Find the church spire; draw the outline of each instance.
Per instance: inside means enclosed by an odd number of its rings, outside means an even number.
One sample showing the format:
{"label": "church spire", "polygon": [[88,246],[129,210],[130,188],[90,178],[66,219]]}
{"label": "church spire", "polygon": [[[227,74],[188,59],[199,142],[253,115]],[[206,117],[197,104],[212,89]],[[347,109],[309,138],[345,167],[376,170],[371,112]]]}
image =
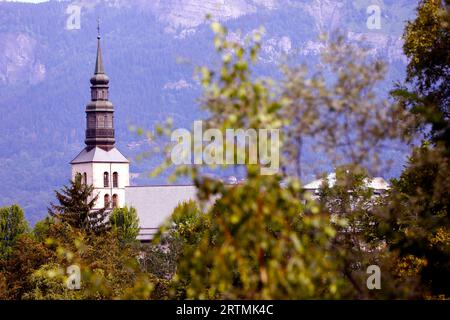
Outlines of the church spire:
{"label": "church spire", "polygon": [[114,146],[115,141],[114,132],[113,116],[114,110],[112,103],[108,100],[109,90],[109,78],[104,72],[100,42],[99,24],[98,26],[96,66],[95,67],[94,74],[90,80],[91,84],[91,100],[86,107],[86,116],[87,120],[86,137],[85,142],[88,148],[99,147],[107,151],[111,150]]}
{"label": "church spire", "polygon": [[95,69],[94,73],[97,74],[104,74],[104,69],[103,65],[101,48],[100,41],[101,37],[100,36],[100,22],[98,18],[97,20],[97,53]]}

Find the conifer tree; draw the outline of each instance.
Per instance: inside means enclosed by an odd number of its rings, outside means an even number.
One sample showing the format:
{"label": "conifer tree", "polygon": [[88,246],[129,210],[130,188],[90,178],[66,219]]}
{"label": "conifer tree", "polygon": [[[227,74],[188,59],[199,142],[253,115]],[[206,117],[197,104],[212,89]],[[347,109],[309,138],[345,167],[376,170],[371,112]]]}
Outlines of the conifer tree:
{"label": "conifer tree", "polygon": [[94,233],[99,234],[109,229],[109,223],[107,219],[109,212],[106,207],[96,210],[93,209],[98,197],[98,195],[91,197],[94,187],[83,183],[81,174],[77,174],[74,180],[70,181],[70,185],[62,188],[61,192],[55,191],[56,197],[60,205],[58,205],[51,203],[51,207],[48,210],[50,215],[58,219],[59,221],[67,223],[73,227],[79,229],[86,231],[88,233]]}

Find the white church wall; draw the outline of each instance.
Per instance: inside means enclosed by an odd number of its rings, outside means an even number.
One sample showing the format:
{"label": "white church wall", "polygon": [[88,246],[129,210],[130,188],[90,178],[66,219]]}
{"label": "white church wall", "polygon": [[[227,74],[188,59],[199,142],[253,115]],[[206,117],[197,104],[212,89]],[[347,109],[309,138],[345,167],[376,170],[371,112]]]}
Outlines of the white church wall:
{"label": "white church wall", "polygon": [[79,173],[81,174],[86,173],[87,179],[87,184],[92,184],[92,163],[80,163],[78,164],[73,164],[72,167],[72,172],[71,177],[72,181],[74,179],[76,174]]}
{"label": "white church wall", "polygon": [[136,208],[140,221],[140,228],[159,228],[171,214],[177,205],[187,201],[196,199],[196,187],[191,185],[185,186],[166,185],[168,186],[131,186],[125,188],[125,193],[126,205]]}
{"label": "white church wall", "polygon": [[[125,187],[129,185],[129,164],[125,163],[93,163],[93,179],[94,193],[98,194],[98,200],[95,208],[100,208],[104,206],[104,198],[105,194],[108,194],[111,202],[112,202],[112,196],[116,194],[118,198],[118,202],[117,203],[118,207],[123,207],[125,204]],[[114,171],[118,173],[118,186],[113,188],[113,175]],[[104,173],[107,172],[109,177],[108,187],[104,187]]]}
{"label": "white church wall", "polygon": [[[72,165],[72,179],[75,177],[76,173],[86,174],[87,184],[92,184],[94,187],[93,196],[98,195],[98,199],[94,208],[97,209],[104,207],[104,198],[105,194],[108,194],[111,202],[114,194],[116,194],[118,198],[117,206],[122,207],[125,205],[125,187],[129,185],[129,163],[100,163],[92,162],[90,163],[80,163]],[[118,172],[118,187],[113,187],[113,173]],[[104,187],[104,180],[103,178],[104,172],[108,172],[109,180],[108,187]]]}
{"label": "white church wall", "polygon": [[124,188],[129,185],[129,164],[125,163],[103,163],[97,162],[99,163],[93,163],[93,183],[92,183],[95,188],[104,188],[104,184],[103,177],[104,172],[108,172],[109,178],[109,186],[112,187],[113,179],[113,173],[116,172],[118,173],[118,188]]}

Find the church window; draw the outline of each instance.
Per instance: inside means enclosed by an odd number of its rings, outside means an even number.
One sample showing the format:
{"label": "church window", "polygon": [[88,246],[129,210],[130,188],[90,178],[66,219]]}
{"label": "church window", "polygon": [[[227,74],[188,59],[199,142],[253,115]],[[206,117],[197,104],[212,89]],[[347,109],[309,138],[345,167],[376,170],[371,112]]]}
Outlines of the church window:
{"label": "church window", "polygon": [[85,171],[83,174],[83,183],[86,184],[87,184],[87,175]]}
{"label": "church window", "polygon": [[104,207],[109,207],[109,205],[110,199],[109,194],[105,194],[104,197]]}
{"label": "church window", "polygon": [[109,176],[108,172],[104,172],[103,178],[104,182],[103,180],[104,183],[104,187],[109,187]]}
{"label": "church window", "polygon": [[113,208],[116,208],[118,205],[118,195],[116,194],[114,194],[112,198],[112,204]]}
{"label": "church window", "polygon": [[118,174],[119,173],[115,172],[113,174],[113,187],[117,188],[118,186]]}

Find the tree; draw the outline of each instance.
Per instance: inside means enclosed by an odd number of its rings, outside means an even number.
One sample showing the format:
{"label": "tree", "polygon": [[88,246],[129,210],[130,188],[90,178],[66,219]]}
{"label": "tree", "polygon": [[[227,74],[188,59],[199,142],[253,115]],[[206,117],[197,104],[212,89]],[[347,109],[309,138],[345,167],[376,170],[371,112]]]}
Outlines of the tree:
{"label": "tree", "polygon": [[22,209],[17,205],[13,205],[10,207],[6,207],[0,208],[0,259],[8,257],[11,252],[12,248],[19,237],[21,235],[28,231],[28,225],[24,217],[24,213]]}
{"label": "tree", "polygon": [[131,243],[136,241],[138,235],[140,230],[139,225],[139,220],[135,207],[127,207],[121,208],[115,208],[112,212],[109,218],[110,223],[113,230],[117,233],[119,238],[121,242],[127,243]]}
{"label": "tree", "polygon": [[[281,66],[283,77],[280,84],[273,89],[273,95],[280,94],[281,105],[277,116],[285,121],[285,140],[282,161],[286,175],[302,178],[302,173],[321,172],[326,168],[339,166],[348,163],[367,168],[372,175],[388,163],[386,153],[399,140],[409,140],[405,133],[413,117],[398,104],[384,98],[379,93],[377,88],[385,77],[386,66],[383,61],[373,59],[365,49],[339,35],[329,37],[328,45],[321,55],[321,67],[311,70],[303,65],[294,66],[290,65]],[[306,153],[318,155],[318,160],[306,164],[302,158]],[[381,154],[386,155],[383,160]]]}
{"label": "tree", "polygon": [[417,17],[406,25],[403,37],[404,41],[404,53],[409,59],[405,84],[393,91],[394,96],[415,114],[419,116],[418,127],[427,130],[427,126],[431,126],[430,136],[434,142],[440,141],[446,144],[447,152],[450,152],[450,115],[449,111],[450,97],[450,0],[420,0],[417,10]]}
{"label": "tree", "polygon": [[[138,260],[139,252],[136,246],[120,242],[116,234],[110,231],[103,232],[102,234],[88,233],[81,229],[74,228],[66,223],[58,222],[50,225],[46,233],[45,247],[51,254],[51,258],[33,268],[33,271],[23,278],[28,289],[20,295],[22,299],[149,299],[153,286],[152,277],[141,271]],[[67,267],[77,265],[81,273],[81,289],[74,292],[66,286],[67,274]]]}
{"label": "tree", "polygon": [[21,299],[23,294],[31,290],[29,279],[33,272],[43,265],[50,262],[54,256],[53,254],[43,243],[39,242],[31,236],[26,234],[18,238],[13,247],[10,255],[0,268],[4,273],[6,280],[8,298],[16,300]]}
{"label": "tree", "polygon": [[195,201],[192,200],[179,204],[174,210],[170,217],[160,228],[150,244],[142,246],[141,264],[143,268],[157,279],[154,295],[157,299],[170,296],[176,298],[185,297],[186,292],[186,288],[189,284],[188,282],[181,280],[174,285],[171,281],[176,272],[179,261],[183,258],[184,254],[197,245],[206,232],[210,227],[208,223],[209,219],[200,209]]}
{"label": "tree", "polygon": [[4,300],[8,299],[8,294],[6,278],[2,271],[0,271],[0,300]]}
{"label": "tree", "polygon": [[66,281],[67,279],[65,270],[59,265],[55,263],[48,263],[41,266],[31,274],[28,281],[30,289],[22,295],[22,300],[67,300],[82,299],[84,296],[82,291],[78,290],[72,290],[67,287]]}
{"label": "tree", "polygon": [[449,217],[450,203],[450,159],[446,157],[442,146],[435,147],[425,144],[423,146],[414,150],[413,154],[399,179],[394,179],[389,196],[385,198],[385,205],[379,211],[380,224],[379,232],[385,239],[392,256],[396,259],[401,267],[401,276],[406,279],[418,276],[421,284],[415,289],[420,296],[425,297],[450,296],[450,265],[450,221]]}
{"label": "tree", "polygon": [[51,208],[48,209],[49,214],[62,222],[67,223],[73,227],[79,229],[84,230],[89,233],[101,233],[106,231],[110,227],[107,218],[108,214],[107,207],[96,210],[93,209],[98,198],[98,195],[92,197],[93,187],[82,182],[82,176],[78,173],[73,181],[70,181],[70,186],[64,186],[61,192],[55,191],[56,197],[59,202],[59,206],[51,203]]}
{"label": "tree", "polygon": [[33,234],[36,238],[37,239],[41,241],[45,241],[47,235],[50,228],[52,224],[56,223],[55,219],[51,216],[46,216],[45,218],[41,220],[36,223],[33,229]]}
{"label": "tree", "polygon": [[191,200],[180,204],[175,208],[170,217],[159,229],[157,233],[152,240],[151,244],[143,248],[144,254],[143,264],[146,270],[157,277],[163,279],[171,279],[175,273],[178,261],[180,257],[184,252],[186,246],[195,246],[208,227],[206,223],[202,212],[198,207],[195,201]]}
{"label": "tree", "polygon": [[419,297],[449,297],[449,282],[450,234],[448,212],[449,212],[450,134],[450,121],[449,117],[450,91],[450,2],[446,0],[423,0],[419,2],[415,20],[408,22],[404,32],[404,52],[409,59],[405,84],[393,91],[394,96],[410,111],[417,116],[417,128],[423,130],[430,139],[422,141],[422,146],[414,149],[407,165],[399,178],[392,181],[392,188],[378,214],[380,221],[380,234],[385,238],[389,254],[396,263],[398,276],[405,281],[413,280],[417,284],[411,287]]}
{"label": "tree", "polygon": [[[385,292],[389,293],[386,282],[393,280],[384,273],[382,288],[384,292],[380,295],[378,290],[372,291],[366,289],[367,267],[371,265],[380,265],[384,246],[383,238],[378,236],[377,231],[378,221],[376,212],[384,195],[375,195],[373,190],[369,187],[370,179],[368,173],[362,168],[349,165],[336,168],[334,176],[325,176],[319,191],[318,200],[322,209],[330,215],[336,232],[333,242],[333,249],[336,254],[336,259],[341,259],[341,272],[353,285],[353,292],[346,293],[359,299],[365,299],[383,296]],[[396,297],[402,297],[400,291]]]}
{"label": "tree", "polygon": [[335,230],[330,224],[328,216],[323,214],[315,204],[305,198],[298,183],[293,183],[284,187],[280,187],[280,176],[260,176],[250,171],[247,182],[234,186],[226,186],[217,181],[205,181],[200,186],[201,190],[218,199],[205,215],[210,227],[203,233],[195,246],[185,247],[179,262],[174,282],[176,288],[185,288],[184,296],[188,298],[253,299],[296,299],[320,297],[325,298],[338,298],[346,284],[339,275],[339,269],[332,255],[331,246]]}

